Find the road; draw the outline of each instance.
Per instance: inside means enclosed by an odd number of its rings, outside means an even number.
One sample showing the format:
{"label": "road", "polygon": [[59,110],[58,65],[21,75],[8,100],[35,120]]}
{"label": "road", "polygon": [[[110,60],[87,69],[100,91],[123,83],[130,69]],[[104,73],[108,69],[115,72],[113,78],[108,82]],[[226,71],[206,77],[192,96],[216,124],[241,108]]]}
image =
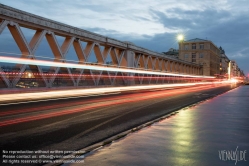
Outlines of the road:
{"label": "road", "polygon": [[93,144],[124,131],[156,118],[178,109],[225,92],[236,87],[236,85],[219,86],[209,85],[175,89],[171,89],[156,91],[150,91],[139,93],[123,93],[98,96],[84,97],[78,98],[26,103],[3,105],[0,106],[0,147],[4,150],[78,150]]}
{"label": "road", "polygon": [[[189,165],[194,166],[249,166],[249,161],[248,152],[249,146],[248,142],[249,138],[249,102],[249,86],[241,86],[237,88],[211,99],[202,102],[190,107],[179,110],[178,113],[142,129],[136,132],[130,133],[123,138],[115,141],[92,152],[85,155],[81,161],[84,161],[84,165],[91,166],[105,166],[115,165],[120,166],[134,165],[139,166],[160,166],[164,165],[175,166]],[[79,164],[69,164],[72,166]],[[67,166],[67,164],[62,165]]]}

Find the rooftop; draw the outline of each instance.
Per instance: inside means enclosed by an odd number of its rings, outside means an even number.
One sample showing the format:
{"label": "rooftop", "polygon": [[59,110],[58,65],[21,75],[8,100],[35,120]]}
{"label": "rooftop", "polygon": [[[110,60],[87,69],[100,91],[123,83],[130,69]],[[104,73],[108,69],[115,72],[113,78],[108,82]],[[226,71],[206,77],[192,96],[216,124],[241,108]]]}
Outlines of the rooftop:
{"label": "rooftop", "polygon": [[184,42],[211,42],[208,40],[201,39],[199,38],[194,38],[196,39],[191,39]]}
{"label": "rooftop", "polygon": [[217,49],[219,49],[211,40],[207,40],[198,38],[193,38],[195,39],[192,39],[184,41],[185,43],[190,42],[194,42],[192,43],[197,42],[209,42],[213,44]]}

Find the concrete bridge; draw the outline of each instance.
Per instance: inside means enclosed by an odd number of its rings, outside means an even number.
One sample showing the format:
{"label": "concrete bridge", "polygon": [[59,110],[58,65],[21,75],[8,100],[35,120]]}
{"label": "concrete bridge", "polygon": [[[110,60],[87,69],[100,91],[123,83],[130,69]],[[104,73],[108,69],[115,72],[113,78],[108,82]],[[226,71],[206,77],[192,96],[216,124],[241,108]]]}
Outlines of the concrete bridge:
{"label": "concrete bridge", "polygon": [[[146,84],[169,83],[171,77],[198,78],[212,78],[206,77],[200,75],[202,68],[196,64],[187,62],[171,57],[140,47],[128,42],[121,41],[94,33],[58,22],[29,13],[0,4],[0,35],[6,27],[8,28],[13,38],[21,52],[21,58],[28,60],[37,60],[36,51],[43,38],[45,38],[53,53],[54,57],[53,61],[59,63],[68,63],[66,57],[70,46],[73,46],[78,58],[78,64],[85,64],[89,65],[87,61],[91,53],[93,52],[98,62],[90,65],[99,66],[111,66],[107,64],[107,56],[110,55],[112,62],[111,67],[119,69],[131,69],[135,72],[125,72],[119,71],[113,72],[106,70],[77,68],[73,69],[68,67],[56,66],[51,66],[49,70],[45,72],[43,68],[38,65],[21,63],[16,65],[15,71],[7,72],[0,67],[0,88],[14,88],[21,86],[20,81],[30,79],[34,80],[44,87],[51,88],[57,86],[69,86],[76,87],[88,85],[96,86],[103,85],[113,86],[117,85]],[[33,38],[28,43],[20,27],[24,27],[35,31]],[[67,80],[70,84],[57,85],[59,78],[63,78],[67,75]],[[63,44],[59,46],[56,35],[65,37]],[[30,72],[27,77],[23,75],[28,67]],[[84,48],[81,43],[82,41],[87,43]],[[2,52],[0,57],[7,57]],[[150,75],[145,72],[150,70]],[[138,70],[143,72],[137,73]],[[173,73],[175,75],[169,75]]]}

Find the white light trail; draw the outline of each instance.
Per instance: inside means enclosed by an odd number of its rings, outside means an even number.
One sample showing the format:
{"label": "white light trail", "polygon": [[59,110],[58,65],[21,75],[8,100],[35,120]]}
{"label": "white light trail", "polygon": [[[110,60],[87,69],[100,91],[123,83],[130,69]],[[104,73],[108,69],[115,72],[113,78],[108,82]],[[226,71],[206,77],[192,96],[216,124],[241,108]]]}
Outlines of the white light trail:
{"label": "white light trail", "polygon": [[232,82],[230,81],[218,81],[216,82],[211,82],[213,83],[208,82],[196,83],[191,83],[171,84],[152,85],[138,86],[119,87],[97,88],[85,89],[65,90],[56,91],[44,92],[24,93],[12,94],[6,94],[0,95],[1,100],[0,103],[4,104],[5,105],[4,103],[14,102],[29,101],[41,100],[45,99],[62,98],[66,98],[75,96],[79,97],[95,95],[100,95],[114,93],[119,93],[127,91],[144,90],[161,89],[165,88],[184,87],[188,86],[209,85],[224,85],[229,84]]}
{"label": "white light trail", "polygon": [[116,72],[134,73],[143,74],[161,75],[170,76],[179,76],[183,77],[200,78],[212,79],[216,77],[208,76],[189,75],[183,74],[167,73],[163,72],[151,71],[135,69],[124,68],[112,67],[106,66],[102,66],[83,64],[77,64],[69,63],[55,62],[39,60],[29,59],[17,58],[11,57],[7,57],[1,56],[0,58],[0,62],[7,63],[21,64],[32,65],[42,66],[53,67],[75,68],[82,69],[96,70],[100,70]]}

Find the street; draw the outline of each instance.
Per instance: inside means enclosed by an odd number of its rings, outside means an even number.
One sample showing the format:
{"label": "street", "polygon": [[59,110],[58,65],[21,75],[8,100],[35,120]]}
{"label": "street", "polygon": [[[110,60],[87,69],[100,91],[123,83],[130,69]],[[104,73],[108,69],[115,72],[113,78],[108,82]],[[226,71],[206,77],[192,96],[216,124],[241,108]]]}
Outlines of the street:
{"label": "street", "polygon": [[220,86],[206,85],[204,86],[192,87],[181,89],[164,90],[139,93],[125,93],[102,96],[95,96],[79,98],[28,103],[9,105],[2,105],[0,115],[0,146],[5,150],[20,150],[24,149],[33,150],[41,149],[46,150],[54,149],[59,150],[77,150],[88,146],[107,138],[161,116],[178,109],[222,93],[234,88],[234,86]]}

